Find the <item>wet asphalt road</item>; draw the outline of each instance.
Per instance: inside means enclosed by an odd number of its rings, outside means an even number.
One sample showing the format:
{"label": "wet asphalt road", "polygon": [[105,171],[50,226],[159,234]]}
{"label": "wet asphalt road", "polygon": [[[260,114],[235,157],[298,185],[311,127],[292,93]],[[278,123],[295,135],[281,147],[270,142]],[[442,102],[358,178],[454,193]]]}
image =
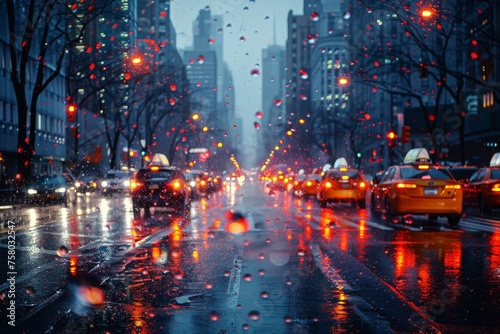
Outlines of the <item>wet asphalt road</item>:
{"label": "wet asphalt road", "polygon": [[[370,217],[369,210],[356,210],[340,203],[322,210],[312,198],[299,199],[280,191],[270,196],[262,185],[248,182],[241,187],[230,187],[208,198],[194,201],[190,219],[172,216],[164,212],[156,212],[148,219],[133,219],[130,200],[126,195],[103,199],[96,195],[80,198],[77,205],[66,208],[55,206],[0,211],[3,219],[12,217],[15,226],[11,235],[6,224],[0,239],[0,259],[7,259],[9,250],[9,237],[15,234],[15,285],[11,284],[7,260],[0,262],[2,281],[0,332],[53,333],[397,333],[405,332],[486,333],[499,332],[500,227],[498,211],[487,217],[478,217],[472,212],[463,219],[458,229],[449,229],[444,220],[432,224],[419,217],[411,224],[388,224]],[[15,301],[15,327],[8,325],[9,305],[11,299]],[[13,287],[16,297],[8,298]]]}

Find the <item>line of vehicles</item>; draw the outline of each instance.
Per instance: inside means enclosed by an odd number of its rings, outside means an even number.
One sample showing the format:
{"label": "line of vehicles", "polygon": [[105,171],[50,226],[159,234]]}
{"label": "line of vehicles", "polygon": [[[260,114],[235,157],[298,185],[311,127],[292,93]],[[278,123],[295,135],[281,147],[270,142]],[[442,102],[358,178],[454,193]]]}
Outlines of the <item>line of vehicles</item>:
{"label": "line of vehicles", "polygon": [[140,216],[142,209],[145,216],[149,216],[151,207],[163,208],[168,211],[183,215],[189,215],[191,200],[209,196],[223,188],[223,182],[222,176],[200,170],[193,170],[185,171],[170,165],[165,155],[157,154],[147,166],[135,171],[121,170],[111,170],[103,177],[90,174],[84,174],[77,178],[70,173],[51,174],[34,177],[23,189],[24,194],[28,202],[34,204],[51,202],[57,202],[67,205],[77,202],[77,196],[95,193],[99,193],[105,196],[110,196],[116,193],[125,193],[131,196],[135,218]]}
{"label": "line of vehicles", "polygon": [[430,221],[435,221],[440,217],[446,217],[450,227],[457,227],[465,207],[477,207],[481,214],[490,214],[493,209],[500,208],[500,153],[494,154],[488,167],[460,166],[440,166],[433,164],[426,149],[418,148],[409,151],[402,164],[391,166],[385,171],[379,172],[371,178],[366,176],[362,172],[350,167],[344,158],[340,158],[335,161],[334,166],[326,165],[321,169],[314,169],[309,175],[301,171],[295,175],[288,173],[286,166],[280,165],[261,175],[261,179],[269,189],[290,191],[296,196],[310,196],[316,198],[321,208],[326,208],[330,203],[348,202],[353,208],[366,209],[366,200],[370,198],[370,209],[372,216],[382,218],[389,222],[412,221],[413,215],[426,215]]}

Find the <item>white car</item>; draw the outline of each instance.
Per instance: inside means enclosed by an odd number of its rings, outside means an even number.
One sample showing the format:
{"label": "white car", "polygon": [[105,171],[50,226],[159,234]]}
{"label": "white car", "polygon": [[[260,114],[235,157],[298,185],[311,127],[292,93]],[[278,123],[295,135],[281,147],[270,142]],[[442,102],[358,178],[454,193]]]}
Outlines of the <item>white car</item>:
{"label": "white car", "polygon": [[118,170],[112,170],[107,173],[105,177],[101,182],[101,190],[103,195],[110,195],[114,193],[128,193],[130,186],[130,180],[133,172]]}

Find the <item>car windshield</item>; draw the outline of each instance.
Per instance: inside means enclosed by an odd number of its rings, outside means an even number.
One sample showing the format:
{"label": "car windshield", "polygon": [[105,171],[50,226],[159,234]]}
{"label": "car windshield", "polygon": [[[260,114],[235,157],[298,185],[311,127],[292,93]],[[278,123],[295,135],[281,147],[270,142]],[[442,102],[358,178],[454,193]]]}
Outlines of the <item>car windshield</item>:
{"label": "car windshield", "polygon": [[401,168],[401,179],[431,179],[450,180],[453,178],[446,169],[439,169],[433,168],[425,169],[421,169],[411,166],[413,167]]}

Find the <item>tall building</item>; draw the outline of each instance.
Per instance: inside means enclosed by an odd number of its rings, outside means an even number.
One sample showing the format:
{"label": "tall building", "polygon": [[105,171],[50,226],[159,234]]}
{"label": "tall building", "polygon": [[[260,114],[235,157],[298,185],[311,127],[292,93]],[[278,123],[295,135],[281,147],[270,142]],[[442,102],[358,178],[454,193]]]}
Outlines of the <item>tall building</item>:
{"label": "tall building", "polygon": [[261,124],[260,136],[258,139],[258,146],[265,149],[259,151],[260,155],[257,157],[257,161],[264,161],[275,145],[279,144],[279,140],[285,135],[285,107],[280,103],[284,100],[285,80],[285,49],[275,43],[262,50],[262,118],[258,120]]}

